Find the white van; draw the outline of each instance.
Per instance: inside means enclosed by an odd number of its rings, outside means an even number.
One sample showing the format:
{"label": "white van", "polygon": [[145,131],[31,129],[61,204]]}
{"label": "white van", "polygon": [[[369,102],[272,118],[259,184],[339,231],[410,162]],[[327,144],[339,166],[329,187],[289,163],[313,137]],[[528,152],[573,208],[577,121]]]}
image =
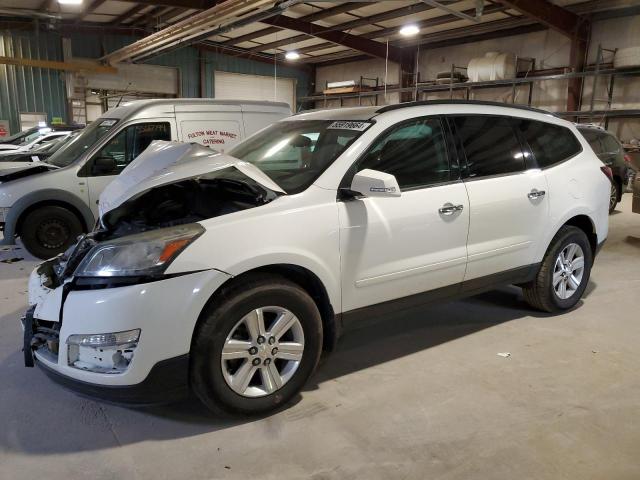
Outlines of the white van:
{"label": "white van", "polygon": [[107,112],[46,161],[3,170],[0,174],[0,228],[5,234],[0,244],[11,245],[19,235],[29,252],[40,258],[49,258],[64,251],[75,242],[76,237],[92,228],[97,217],[97,202],[101,192],[118,174],[154,140],[178,141],[202,144],[222,152],[259,130],[292,114],[286,103],[200,99],[158,99],[129,102]]}

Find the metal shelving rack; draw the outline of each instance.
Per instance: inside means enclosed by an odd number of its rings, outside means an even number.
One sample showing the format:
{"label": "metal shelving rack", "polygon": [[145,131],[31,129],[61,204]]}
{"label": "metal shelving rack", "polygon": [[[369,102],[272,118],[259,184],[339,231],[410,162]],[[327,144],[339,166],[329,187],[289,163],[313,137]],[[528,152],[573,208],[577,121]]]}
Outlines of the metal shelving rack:
{"label": "metal shelving rack", "polygon": [[[378,105],[378,98],[386,94],[401,93],[416,93],[416,99],[420,100],[422,95],[437,92],[449,92],[449,98],[453,98],[454,92],[465,91],[465,99],[470,99],[474,90],[496,88],[512,87],[511,102],[515,104],[517,87],[521,85],[528,85],[528,93],[527,102],[520,104],[532,106],[532,94],[535,83],[546,81],[561,81],[576,78],[593,78],[593,87],[588,110],[554,112],[560,116],[593,121],[598,118],[603,118],[606,129],[610,118],[640,118],[640,109],[632,109],[616,110],[611,108],[617,79],[623,77],[640,77],[640,67],[614,69],[606,65],[603,60],[604,52],[609,52],[615,54],[615,50],[605,49],[599,46],[596,64],[588,71],[546,75],[535,75],[535,63],[533,59],[519,59],[531,61],[532,67],[525,76],[501,80],[474,82],[464,82],[437,84],[422,84],[401,88],[392,88],[347,94],[327,94],[313,95],[299,98],[299,102],[324,102],[325,107],[330,100],[340,100],[341,107],[344,99],[357,98],[360,106],[363,99],[373,97],[373,105]],[[607,98],[602,100],[607,106],[603,109],[595,109],[595,102],[600,100],[596,98],[598,82],[604,77],[608,77]],[[452,76],[456,69],[462,68],[452,64]]]}

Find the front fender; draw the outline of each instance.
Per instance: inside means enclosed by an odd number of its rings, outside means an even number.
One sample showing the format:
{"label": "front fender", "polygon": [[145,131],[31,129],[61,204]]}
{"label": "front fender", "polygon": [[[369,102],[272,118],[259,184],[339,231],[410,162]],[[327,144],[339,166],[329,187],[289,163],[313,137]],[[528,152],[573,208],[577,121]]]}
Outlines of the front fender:
{"label": "front fender", "polygon": [[14,244],[18,222],[21,216],[27,209],[36,204],[45,202],[62,203],[68,204],[81,213],[83,222],[88,230],[95,224],[95,218],[89,207],[83,199],[72,193],[58,189],[41,189],[23,196],[10,207],[5,223],[4,230],[4,237],[0,244],[6,245],[10,245]]}

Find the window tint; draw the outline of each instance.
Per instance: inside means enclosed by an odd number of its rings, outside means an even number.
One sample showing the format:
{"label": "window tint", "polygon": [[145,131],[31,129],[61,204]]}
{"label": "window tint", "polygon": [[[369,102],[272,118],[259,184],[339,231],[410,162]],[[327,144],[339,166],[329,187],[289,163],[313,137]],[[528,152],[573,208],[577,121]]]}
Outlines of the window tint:
{"label": "window tint", "polygon": [[156,123],[147,123],[135,124],[125,128],[107,143],[97,154],[95,158],[110,158],[114,160],[116,165],[116,171],[102,174],[112,175],[120,172],[134,159],[147,148],[153,140],[171,141],[170,124],[166,122],[160,122]]}
{"label": "window tint", "polygon": [[573,133],[567,128],[560,126],[538,121],[522,119],[518,121],[518,127],[529,145],[537,163],[542,168],[547,167],[563,161],[575,155],[581,151],[581,145]]}
{"label": "window tint", "polygon": [[404,123],[381,135],[374,143],[372,147],[363,160],[357,165],[357,171],[365,169],[372,169],[391,174],[395,176],[401,189],[424,186],[450,180],[450,169],[444,133],[439,119],[429,118],[423,118]]}
{"label": "window tint", "polygon": [[525,162],[520,143],[511,124],[511,119],[505,117],[472,115],[453,118],[457,133],[460,139],[465,153],[470,177],[477,177],[511,173],[525,170]]}

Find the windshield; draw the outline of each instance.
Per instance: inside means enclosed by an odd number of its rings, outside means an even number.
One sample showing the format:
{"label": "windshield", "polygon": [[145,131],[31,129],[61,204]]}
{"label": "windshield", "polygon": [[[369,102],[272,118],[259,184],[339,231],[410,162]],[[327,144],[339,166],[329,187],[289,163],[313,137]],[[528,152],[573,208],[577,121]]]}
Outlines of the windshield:
{"label": "windshield", "polygon": [[279,121],[228,151],[229,155],[253,164],[259,168],[288,193],[292,194],[301,192],[310,186],[343,151],[370,126],[372,122],[324,120]]}
{"label": "windshield", "polygon": [[81,157],[83,153],[92,147],[119,121],[115,119],[98,119],[83,130],[78,136],[67,142],[50,157],[46,162],[59,167],[64,167],[69,165]]}

